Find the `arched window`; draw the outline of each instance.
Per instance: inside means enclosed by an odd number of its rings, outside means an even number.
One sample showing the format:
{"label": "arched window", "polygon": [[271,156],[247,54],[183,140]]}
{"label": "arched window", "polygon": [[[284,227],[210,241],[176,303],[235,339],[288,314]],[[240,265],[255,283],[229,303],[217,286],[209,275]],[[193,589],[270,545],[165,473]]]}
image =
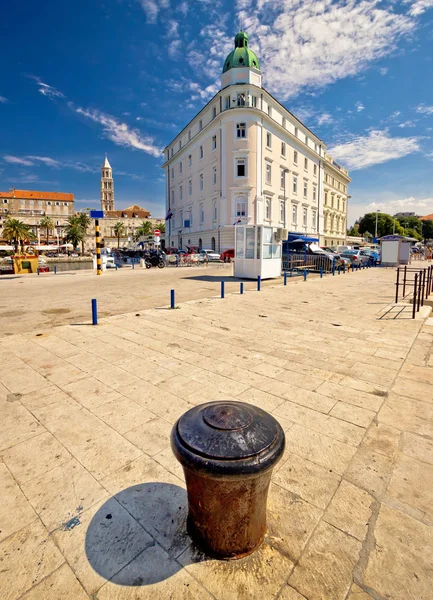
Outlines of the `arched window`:
{"label": "arched window", "polygon": [[179,248],[182,249],[182,237],[180,237],[179,240]]}
{"label": "arched window", "polygon": [[200,238],[198,242],[199,248],[201,251],[202,249],[202,239]]}
{"label": "arched window", "polygon": [[211,242],[211,246],[212,250],[214,250],[215,252],[216,244],[215,239],[216,238],[212,237]]}

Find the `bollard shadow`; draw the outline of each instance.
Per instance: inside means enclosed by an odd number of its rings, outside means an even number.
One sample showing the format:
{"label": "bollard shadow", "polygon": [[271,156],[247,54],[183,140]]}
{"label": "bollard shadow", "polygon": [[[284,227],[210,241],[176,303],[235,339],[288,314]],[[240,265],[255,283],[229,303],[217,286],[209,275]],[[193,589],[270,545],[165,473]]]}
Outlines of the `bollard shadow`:
{"label": "bollard shadow", "polygon": [[250,279],[238,278],[231,276],[206,275],[200,275],[198,276],[192,276],[182,278],[184,279],[211,282],[222,282],[220,281],[229,282],[248,282],[255,281],[254,279]]}
{"label": "bollard shadow", "polygon": [[91,520],[86,533],[85,548],[87,558],[91,566],[99,575],[117,585],[130,586],[144,586],[167,580],[183,567],[175,560],[192,542],[186,531],[187,506],[187,494],[185,489],[172,484],[157,482],[147,482],[127,488],[118,493],[103,504]]}

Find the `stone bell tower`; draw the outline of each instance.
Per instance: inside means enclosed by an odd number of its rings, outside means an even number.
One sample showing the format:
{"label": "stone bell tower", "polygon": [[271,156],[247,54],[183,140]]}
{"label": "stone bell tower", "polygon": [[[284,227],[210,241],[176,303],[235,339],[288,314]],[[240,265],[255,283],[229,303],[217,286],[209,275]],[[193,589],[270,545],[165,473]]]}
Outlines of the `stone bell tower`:
{"label": "stone bell tower", "polygon": [[114,182],[112,174],[112,169],[107,157],[105,154],[105,159],[103,164],[101,168],[101,184],[100,191],[101,209],[104,211],[114,211]]}

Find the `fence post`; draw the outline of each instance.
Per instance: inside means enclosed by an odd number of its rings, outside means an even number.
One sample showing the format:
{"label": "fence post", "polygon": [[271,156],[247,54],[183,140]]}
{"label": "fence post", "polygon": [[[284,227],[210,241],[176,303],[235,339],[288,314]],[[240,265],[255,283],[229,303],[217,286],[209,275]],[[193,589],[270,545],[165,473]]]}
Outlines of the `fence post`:
{"label": "fence post", "polygon": [[420,299],[421,293],[422,275],[422,271],[419,272],[419,277],[417,295],[417,313],[418,311],[419,313],[421,297]]}
{"label": "fence post", "polygon": [[170,293],[170,308],[173,309],[175,308],[175,291],[173,288]]}
{"label": "fence post", "polygon": [[96,299],[92,299],[91,303],[92,305],[92,325],[98,325],[97,305],[97,301]]}
{"label": "fence post", "polygon": [[132,269],[135,269],[135,262],[133,257],[132,260]]}
{"label": "fence post", "polygon": [[225,296],[224,281],[221,281],[221,297],[223,300]]}
{"label": "fence post", "polygon": [[406,264],[404,268],[403,279],[403,298],[405,297],[406,285],[406,278],[407,270],[407,266]]}
{"label": "fence post", "polygon": [[396,286],[396,288],[395,303],[397,304],[398,303],[398,299],[399,283],[399,272],[400,270],[398,266],[397,268]]}
{"label": "fence post", "polygon": [[284,275],[284,284],[286,287],[287,283],[287,273],[285,270]]}
{"label": "fence post", "polygon": [[323,269],[324,268],[320,267],[320,278],[324,277],[323,276]]}
{"label": "fence post", "polygon": [[424,297],[425,287],[426,273],[426,269],[423,269],[422,278],[422,290],[421,301],[421,305],[424,306]]}
{"label": "fence post", "polygon": [[260,274],[257,278],[257,291],[260,291],[261,287],[261,278]]}
{"label": "fence post", "polygon": [[241,295],[244,294],[244,283],[242,282],[240,282],[240,293]]}
{"label": "fence post", "polygon": [[413,302],[412,315],[412,319],[415,319],[415,315],[417,304],[417,273],[415,273],[414,280]]}
{"label": "fence post", "polygon": [[335,258],[331,259],[333,260],[332,271],[332,275],[335,276]]}

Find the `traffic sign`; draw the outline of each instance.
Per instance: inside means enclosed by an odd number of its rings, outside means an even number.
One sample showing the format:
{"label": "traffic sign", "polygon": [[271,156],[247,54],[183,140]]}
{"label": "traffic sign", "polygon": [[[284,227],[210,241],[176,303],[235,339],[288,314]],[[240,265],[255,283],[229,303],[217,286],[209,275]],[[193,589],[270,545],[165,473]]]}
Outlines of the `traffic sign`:
{"label": "traffic sign", "polygon": [[154,232],[154,236],[156,237],[160,237],[161,232],[160,231],[159,229],[155,229]]}
{"label": "traffic sign", "polygon": [[155,246],[156,244],[157,246],[160,245],[161,241],[160,242],[160,238],[159,236],[155,236],[154,239]]}
{"label": "traffic sign", "polygon": [[104,211],[96,210],[91,210],[90,213],[90,218],[96,219],[100,219],[104,218]]}

